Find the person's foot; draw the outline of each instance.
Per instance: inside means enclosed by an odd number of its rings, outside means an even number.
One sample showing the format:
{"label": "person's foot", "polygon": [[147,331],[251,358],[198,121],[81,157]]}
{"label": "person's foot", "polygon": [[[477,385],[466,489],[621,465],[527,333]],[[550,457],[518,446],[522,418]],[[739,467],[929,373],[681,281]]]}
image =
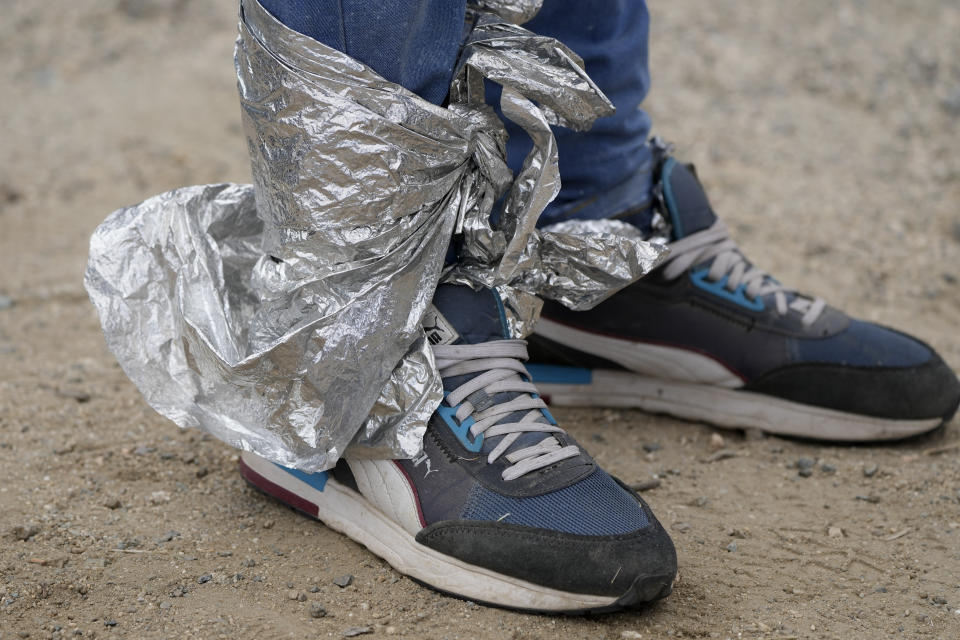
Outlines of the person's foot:
{"label": "person's foot", "polygon": [[676,556],[672,541],[642,499],[604,471],[555,423],[525,371],[526,347],[524,341],[504,339],[502,308],[494,293],[442,284],[424,323],[444,382],[445,400],[428,424],[422,455],[415,460],[343,460],[330,472],[310,474],[281,467],[247,452],[241,456],[241,471],[250,484],[356,540],[406,575],[439,590],[475,601],[516,609],[570,613],[610,611],[631,608],[669,595],[676,572]]}
{"label": "person's foot", "polygon": [[667,158],[660,167],[657,199],[665,222],[672,228],[669,257],[661,268],[587,312],[574,312],[547,302],[530,343],[530,371],[543,396],[556,405],[634,407],[727,427],[758,428],[772,433],[841,441],[896,439],[928,431],[950,419],[960,402],[960,385],[955,374],[929,346],[903,333],[849,317],[820,300],[788,289],[746,260],[715,215],[692,168]]}

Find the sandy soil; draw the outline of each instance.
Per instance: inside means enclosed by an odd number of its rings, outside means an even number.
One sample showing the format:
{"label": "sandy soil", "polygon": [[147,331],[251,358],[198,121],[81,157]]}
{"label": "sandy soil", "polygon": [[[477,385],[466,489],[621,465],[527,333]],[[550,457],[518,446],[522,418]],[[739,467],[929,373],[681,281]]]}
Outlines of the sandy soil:
{"label": "sandy soil", "polygon": [[[723,433],[734,457],[710,464],[712,428],[629,411],[558,411],[558,417],[611,471],[632,482],[658,476],[663,484],[645,494],[679,545],[681,576],[673,596],[644,612],[595,618],[558,619],[489,609],[435,594],[403,578],[358,545],[245,488],[232,450],[195,432],[183,432],[149,410],[108,353],[81,284],[88,235],[109,211],[179,185],[249,179],[231,61],[236,11],[233,1],[139,0],[42,3],[31,0],[6,0],[0,24],[0,452],[0,638],[340,637],[351,626],[409,638],[741,638],[874,638],[884,636],[951,638],[960,637],[960,424],[896,446],[844,447]],[[764,1],[655,2],[652,52],[655,86],[649,102],[659,132],[697,163],[716,204],[749,254],[785,281],[818,294],[856,314],[908,329],[929,341],[956,367],[960,366],[960,151],[960,7],[952,1],[768,3]],[[797,475],[801,457],[815,462],[810,478]],[[347,573],[356,578],[344,589],[332,582]],[[317,603],[327,616],[310,616]]]}

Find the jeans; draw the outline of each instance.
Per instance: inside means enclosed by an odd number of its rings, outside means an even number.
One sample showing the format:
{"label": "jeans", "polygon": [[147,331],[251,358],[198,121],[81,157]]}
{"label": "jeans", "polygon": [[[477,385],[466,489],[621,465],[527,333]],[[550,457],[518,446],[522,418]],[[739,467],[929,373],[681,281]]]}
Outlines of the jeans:
{"label": "jeans", "polygon": [[[644,0],[545,0],[543,10],[524,27],[538,34],[557,38],[583,58],[589,75],[616,106],[616,115],[600,119],[589,132],[575,132],[555,126],[554,132],[557,139],[562,190],[540,218],[541,225],[572,218],[622,217],[644,229],[648,228],[654,154],[646,141],[652,124],[648,115],[638,107],[649,89],[648,52],[649,17]],[[391,82],[397,83],[436,104],[443,103],[464,34],[465,0],[260,0],[262,5],[287,26],[358,59]],[[509,124],[508,158],[516,172],[530,144],[522,130]],[[492,90],[487,97],[494,99],[498,91]]]}

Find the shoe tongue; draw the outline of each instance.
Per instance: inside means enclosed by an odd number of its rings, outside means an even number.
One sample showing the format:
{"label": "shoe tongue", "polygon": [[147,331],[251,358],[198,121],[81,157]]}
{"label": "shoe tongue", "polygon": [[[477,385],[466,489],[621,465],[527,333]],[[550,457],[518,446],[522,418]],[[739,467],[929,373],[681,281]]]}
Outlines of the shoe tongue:
{"label": "shoe tongue", "polygon": [[661,170],[661,181],[663,192],[663,198],[673,230],[673,240],[677,240],[708,228],[718,219],[711,206],[706,194],[691,165],[683,165],[670,156],[664,163]]}
{"label": "shoe tongue", "polygon": [[428,340],[431,344],[475,344],[509,338],[501,303],[496,293],[491,289],[475,291],[468,286],[445,284],[440,284],[436,290],[433,301],[423,319],[423,324]]}

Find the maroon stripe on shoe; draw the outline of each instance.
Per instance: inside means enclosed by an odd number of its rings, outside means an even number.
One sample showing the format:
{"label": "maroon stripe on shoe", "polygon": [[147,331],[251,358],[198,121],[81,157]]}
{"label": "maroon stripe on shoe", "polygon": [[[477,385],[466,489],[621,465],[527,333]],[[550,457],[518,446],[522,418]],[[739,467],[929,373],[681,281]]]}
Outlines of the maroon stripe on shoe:
{"label": "maroon stripe on shoe", "polygon": [[318,519],[318,506],[264,477],[251,468],[241,459],[239,463],[241,474],[247,481],[265,493],[294,508],[313,517]]}
{"label": "maroon stripe on shoe", "polygon": [[400,470],[411,489],[414,497],[418,518],[422,527],[426,527],[427,525],[423,514],[417,489],[408,473],[398,461],[394,460],[395,466]]}

